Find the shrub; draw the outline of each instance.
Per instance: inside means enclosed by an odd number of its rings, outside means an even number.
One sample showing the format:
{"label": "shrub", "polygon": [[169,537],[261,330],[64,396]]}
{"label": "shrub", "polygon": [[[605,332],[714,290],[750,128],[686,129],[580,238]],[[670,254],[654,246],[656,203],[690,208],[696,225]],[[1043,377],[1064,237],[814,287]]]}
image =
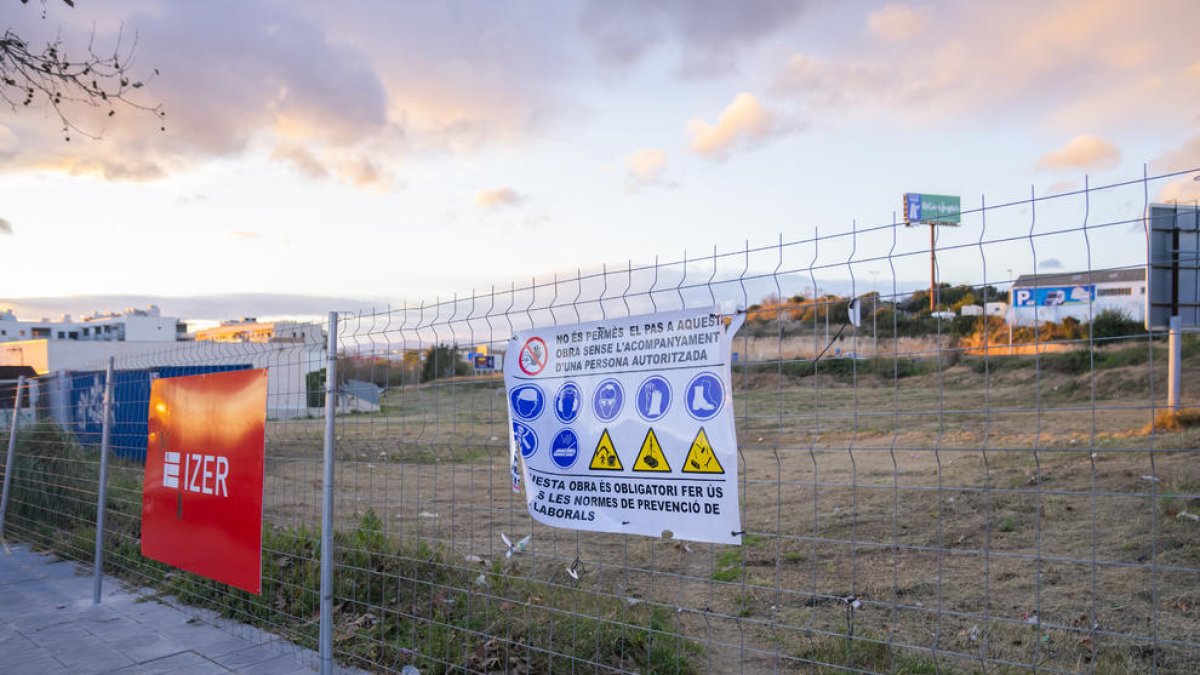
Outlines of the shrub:
{"label": "shrub", "polygon": [[427,349],[421,377],[422,382],[428,382],[433,380],[459,376],[470,375],[473,370],[472,365],[459,357],[459,350],[457,345],[449,346],[444,343]]}
{"label": "shrub", "polygon": [[1118,310],[1104,310],[1094,317],[1092,324],[1093,335],[1094,339],[1105,339],[1123,337],[1141,334],[1146,332],[1143,324],[1130,318],[1127,314]]}

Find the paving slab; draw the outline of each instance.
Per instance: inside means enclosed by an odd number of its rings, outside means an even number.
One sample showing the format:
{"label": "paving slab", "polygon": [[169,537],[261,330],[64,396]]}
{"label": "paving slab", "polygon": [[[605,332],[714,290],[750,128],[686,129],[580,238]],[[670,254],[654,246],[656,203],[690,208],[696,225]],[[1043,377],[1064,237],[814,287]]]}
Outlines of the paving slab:
{"label": "paving slab", "polygon": [[[138,589],[106,577],[101,606],[92,605],[92,569],[33,551],[26,545],[0,543],[0,659],[5,675],[57,673],[119,673],[123,675],[162,673],[239,673],[273,675],[313,672],[319,661],[315,652],[285,641],[269,632],[225,619],[208,610],[176,606],[145,589]],[[343,673],[359,673],[363,671],[338,669]]]}

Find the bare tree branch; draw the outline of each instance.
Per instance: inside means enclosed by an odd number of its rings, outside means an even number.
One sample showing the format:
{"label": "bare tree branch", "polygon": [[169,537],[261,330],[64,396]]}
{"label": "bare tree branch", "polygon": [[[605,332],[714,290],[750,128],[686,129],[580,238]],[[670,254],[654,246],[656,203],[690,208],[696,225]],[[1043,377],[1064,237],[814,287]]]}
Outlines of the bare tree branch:
{"label": "bare tree branch", "polygon": [[[161,131],[165,131],[165,112],[160,105],[148,105],[131,98],[131,94],[152,79],[136,79],[133,75],[137,42],[136,34],[126,50],[123,45],[123,30],[119,32],[111,53],[97,53],[94,30],[82,55],[77,58],[70,57],[60,35],[42,47],[34,47],[10,28],[6,28],[0,40],[0,99],[14,111],[41,104],[50,106],[61,123],[65,140],[69,141],[72,131],[93,139],[99,136],[82,128],[69,114],[72,107],[78,105],[107,109],[107,117],[115,116],[119,107],[126,107],[155,115]],[[60,0],[69,7],[74,7],[74,0]],[[43,0],[43,20],[45,16],[45,0]]]}

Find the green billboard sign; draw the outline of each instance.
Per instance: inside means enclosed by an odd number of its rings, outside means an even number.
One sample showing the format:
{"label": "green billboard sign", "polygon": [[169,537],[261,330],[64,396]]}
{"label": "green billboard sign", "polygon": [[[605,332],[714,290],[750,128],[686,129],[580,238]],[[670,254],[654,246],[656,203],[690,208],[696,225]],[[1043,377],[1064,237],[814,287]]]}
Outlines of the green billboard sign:
{"label": "green billboard sign", "polygon": [[929,224],[958,226],[961,222],[961,197],[955,196],[913,193],[905,193],[904,223],[911,225],[925,223]]}

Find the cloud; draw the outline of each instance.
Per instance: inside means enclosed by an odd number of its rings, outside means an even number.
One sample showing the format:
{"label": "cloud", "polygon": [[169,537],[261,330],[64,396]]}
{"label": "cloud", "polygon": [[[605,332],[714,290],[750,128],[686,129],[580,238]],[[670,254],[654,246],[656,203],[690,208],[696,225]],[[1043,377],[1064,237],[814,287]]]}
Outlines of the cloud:
{"label": "cloud", "polygon": [[302,174],[311,179],[324,179],[330,174],[325,167],[309,150],[297,145],[277,146],[271,155],[271,159],[287,163]]}
{"label": "cloud", "polygon": [[[1156,173],[1167,173],[1192,170],[1200,167],[1200,134],[1196,134],[1185,141],[1182,146],[1166,153],[1150,164]],[[1194,180],[1200,173],[1183,175],[1180,179],[1167,182],[1158,192],[1155,201],[1167,203],[1197,203],[1200,199],[1200,181]]]}
{"label": "cloud", "polygon": [[1200,182],[1186,178],[1182,180],[1168,182],[1160,190],[1155,199],[1156,202],[1165,203],[1194,204],[1200,203]]}
{"label": "cloud", "polygon": [[656,148],[643,148],[635,151],[628,156],[625,163],[632,181],[641,184],[650,184],[658,182],[662,179],[667,163],[667,156],[664,150]]}
{"label": "cloud", "polygon": [[580,8],[527,8],[490,2],[467,11],[441,3],[404,3],[364,0],[351,9],[306,0],[281,4],[268,0],[215,0],[205,3],[89,3],[67,12],[55,2],[44,22],[34,10],[12,12],[13,28],[36,44],[53,38],[59,30],[66,45],[85,45],[94,29],[98,50],[110,49],[123,25],[126,42],[136,32],[138,76],[161,72],[137,92],[145,105],[162,104],[167,114],[164,132],[155,117],[121,107],[112,119],[86,106],[71,109],[72,118],[102,138],[98,142],[75,138],[68,144],[46,111],[19,111],[0,128],[0,171],[29,169],[95,175],[114,180],[154,180],[210,160],[277,148],[302,148],[323,167],[291,150],[283,153],[299,171],[375,188],[392,184],[393,158],[466,152],[540,131],[574,105],[553,86],[577,72],[578,33],[547,30],[547,25],[572,26]]}
{"label": "cloud", "polygon": [[765,109],[754,95],[744,92],[737,95],[731,103],[724,108],[715,123],[711,124],[699,119],[688,120],[686,129],[691,138],[691,149],[702,156],[718,160],[725,159],[733,149],[758,145],[785,131],[776,116]]}
{"label": "cloud", "polygon": [[[1119,0],[1058,0],[1054,2],[948,3],[937,7],[936,29],[932,18],[916,40],[878,39],[867,45],[849,42],[821,56],[802,50],[789,59],[775,77],[775,93],[796,98],[833,120],[845,119],[846,112],[928,126],[967,116],[1004,118],[1015,112],[1040,118],[1060,131],[1085,127],[1102,130],[1152,121],[1191,122],[1200,81],[1189,68],[1196,60],[1192,27],[1200,20],[1200,4],[1183,0],[1166,0],[1145,7]],[[908,21],[902,5],[890,5],[867,18],[867,32],[879,37],[907,35],[920,22]]]}
{"label": "cloud", "polygon": [[323,27],[332,42],[355,45],[372,63],[386,90],[390,137],[407,155],[472,153],[491,144],[509,142],[537,134],[564,117],[569,118],[578,107],[558,85],[576,82],[587,49],[574,29],[580,9],[577,4],[555,3],[551,6],[503,2],[459,4],[360,0],[351,11],[335,3],[301,2],[305,15]]}
{"label": "cloud", "polygon": [[1073,181],[1067,180],[1063,181],[1057,181],[1051,184],[1047,189],[1047,194],[1060,194],[1073,191],[1079,188],[1079,184]]}
{"label": "cloud", "polygon": [[1151,164],[1155,171],[1165,173],[1179,171],[1185,171],[1200,168],[1200,134],[1196,134],[1185,141],[1181,147],[1166,153]]}
{"label": "cloud", "polygon": [[1095,135],[1084,134],[1073,137],[1063,148],[1046,153],[1037,161],[1037,168],[1050,169],[1079,169],[1079,170],[1112,168],[1119,163],[1120,153],[1115,145]]}
{"label": "cloud", "polygon": [[392,181],[378,163],[366,158],[358,158],[342,162],[338,167],[338,176],[343,180],[357,186],[364,187],[377,187],[382,188],[403,186]]}
{"label": "cloud", "polygon": [[1058,270],[1063,269],[1063,263],[1057,258],[1047,258],[1040,261],[1038,266],[1042,270]]}
{"label": "cloud", "polygon": [[920,34],[928,23],[928,17],[926,11],[903,4],[889,4],[869,15],[867,21],[867,28],[869,32],[879,38],[888,42],[898,42],[908,40]]}
{"label": "cloud", "polygon": [[386,301],[310,295],[263,293],[237,293],[173,297],[149,295],[85,295],[48,297],[0,298],[0,306],[12,307],[19,316],[52,316],[66,313],[82,315],[92,311],[118,310],[127,307],[144,307],[151,304],[160,306],[164,315],[186,319],[218,321],[242,316],[255,316],[266,321],[274,317],[310,317],[322,322],[331,309],[346,310],[369,310],[373,306],[382,308],[388,305]]}
{"label": "cloud", "polygon": [[484,189],[477,192],[474,197],[474,203],[478,206],[485,208],[492,209],[519,205],[523,200],[523,196],[519,194],[510,187],[501,187],[492,189]]}
{"label": "cloud", "polygon": [[624,66],[637,62],[656,49],[678,47],[680,73],[688,77],[721,75],[735,69],[744,52],[768,37],[795,23],[807,9],[808,3],[802,0],[758,0],[749,3],[729,2],[722,0],[660,0],[651,4],[635,0],[586,0],[579,19],[580,30],[590,40],[602,62]]}
{"label": "cloud", "polygon": [[13,231],[11,223],[5,219],[0,218],[0,235],[11,235]]}
{"label": "cloud", "polygon": [[[127,17],[126,34],[138,33],[136,71],[147,71],[151,66],[163,74],[138,91],[144,104],[161,103],[167,114],[164,132],[152,116],[121,106],[111,120],[104,116],[108,110],[76,106],[68,114],[84,128],[102,134],[101,140],[63,143],[57,128],[35,115],[19,115],[17,165],[74,173],[95,173],[117,181],[154,179],[203,159],[239,155],[261,136],[273,136],[287,145],[304,141],[339,146],[354,145],[380,132],[387,125],[387,95],[376,72],[357,48],[328,42],[319,26],[286,5],[236,0],[215,0],[202,6],[191,3],[163,3],[150,12]],[[80,26],[81,21],[96,20],[104,8],[69,13],[61,29],[66,44],[87,44],[90,26]],[[116,44],[116,27],[96,28],[98,46]],[[55,21],[23,26],[36,36],[59,27]]]}
{"label": "cloud", "polygon": [[302,175],[314,180],[321,180],[333,177],[340,181],[357,187],[387,189],[403,188],[403,183],[394,181],[387,170],[376,161],[363,157],[353,157],[339,161],[335,160],[324,161],[306,148],[295,145],[277,146],[272,152],[271,159],[289,164]]}
{"label": "cloud", "polygon": [[792,56],[783,70],[777,76],[774,89],[779,93],[801,96],[814,108],[838,110],[861,105],[868,99],[882,100],[894,96],[894,75],[883,66],[832,61],[801,54]]}
{"label": "cloud", "polygon": [[256,240],[261,238],[261,235],[257,232],[245,230],[235,230],[230,232],[231,238],[246,240]]}

